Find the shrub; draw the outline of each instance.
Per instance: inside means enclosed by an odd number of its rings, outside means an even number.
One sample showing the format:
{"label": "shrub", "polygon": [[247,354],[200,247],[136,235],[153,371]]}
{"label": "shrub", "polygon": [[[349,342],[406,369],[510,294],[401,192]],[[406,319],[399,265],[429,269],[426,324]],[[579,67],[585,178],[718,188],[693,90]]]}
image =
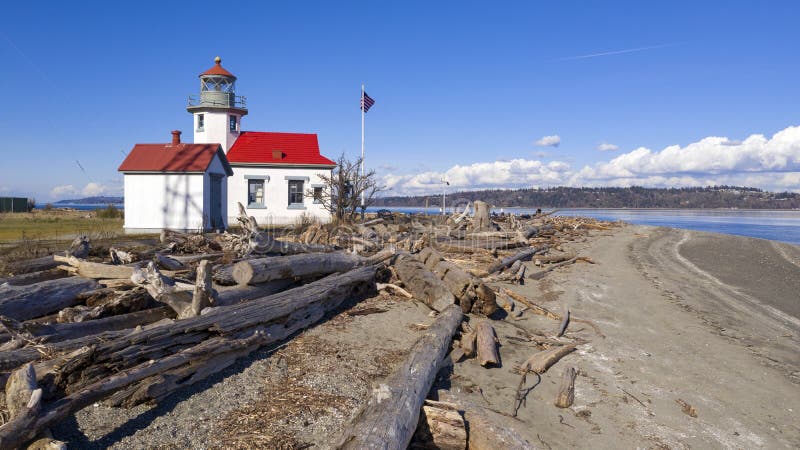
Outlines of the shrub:
{"label": "shrub", "polygon": [[96,210],[96,217],[104,219],[114,219],[122,217],[122,212],[118,209],[112,204],[110,204],[105,208]]}
{"label": "shrub", "polygon": [[45,211],[49,211],[53,210],[53,206],[52,203],[47,203],[44,208]]}

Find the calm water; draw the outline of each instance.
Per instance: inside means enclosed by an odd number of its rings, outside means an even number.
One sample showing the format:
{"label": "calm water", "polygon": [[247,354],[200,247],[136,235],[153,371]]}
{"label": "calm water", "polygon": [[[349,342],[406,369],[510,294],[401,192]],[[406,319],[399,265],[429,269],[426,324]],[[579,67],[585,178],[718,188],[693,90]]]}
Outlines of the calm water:
{"label": "calm water", "polygon": [[[68,208],[85,211],[84,210],[92,211],[98,209],[104,209],[108,206],[104,204],[93,204],[89,205],[85,204],[53,204],[53,207],[58,208]],[[113,204],[114,207],[118,209],[124,209],[124,204]],[[34,209],[44,209],[45,205],[41,205],[37,204]]]}
{"label": "calm water", "polygon": [[[661,226],[737,235],[781,241],[800,245],[800,211],[754,210],[687,210],[655,209],[599,209],[560,209],[557,214],[561,215],[590,217],[610,221],[623,221],[633,224]],[[534,214],[536,209],[516,208],[495,208],[491,211],[495,213]],[[412,213],[426,212],[425,208],[397,207],[389,210]],[[438,209],[430,208],[426,211],[431,214],[439,214]],[[369,208],[373,211],[382,208]]]}

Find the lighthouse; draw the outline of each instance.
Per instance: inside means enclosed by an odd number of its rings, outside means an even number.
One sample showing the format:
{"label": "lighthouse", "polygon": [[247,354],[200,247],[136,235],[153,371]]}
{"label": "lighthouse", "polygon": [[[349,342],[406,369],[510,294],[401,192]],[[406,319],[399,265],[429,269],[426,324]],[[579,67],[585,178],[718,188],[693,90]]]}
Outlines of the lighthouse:
{"label": "lighthouse", "polygon": [[246,105],[245,97],[236,95],[235,88],[236,77],[221,66],[221,59],[218,55],[215,60],[215,65],[199,75],[200,81],[200,94],[189,96],[187,111],[193,114],[194,143],[217,143],[221,145],[223,151],[227,152],[241,134],[241,120],[248,112]]}

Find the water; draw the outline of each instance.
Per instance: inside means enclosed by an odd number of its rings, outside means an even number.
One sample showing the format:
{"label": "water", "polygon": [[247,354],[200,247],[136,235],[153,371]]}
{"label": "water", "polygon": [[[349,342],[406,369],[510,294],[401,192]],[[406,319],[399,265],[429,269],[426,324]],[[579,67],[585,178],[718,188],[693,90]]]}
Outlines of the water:
{"label": "water", "polygon": [[[103,204],[53,204],[52,206],[55,208],[69,208],[84,211],[92,211],[98,209],[104,209],[109,205]],[[122,210],[124,209],[124,204],[112,204],[116,208]],[[34,209],[44,209],[46,205],[41,205],[37,204]]]}
{"label": "water", "polygon": [[[557,215],[590,217],[610,221],[624,221],[631,224],[661,226],[745,236],[780,241],[800,245],[800,210],[709,210],[687,209],[603,209],[581,208],[579,209],[559,209]],[[534,214],[537,210],[526,208],[493,208],[492,213]],[[426,209],[421,207],[395,207],[385,209],[409,213],[425,213]],[[440,210],[428,207],[427,214],[438,214]],[[374,211],[384,208],[376,207],[367,210]]]}

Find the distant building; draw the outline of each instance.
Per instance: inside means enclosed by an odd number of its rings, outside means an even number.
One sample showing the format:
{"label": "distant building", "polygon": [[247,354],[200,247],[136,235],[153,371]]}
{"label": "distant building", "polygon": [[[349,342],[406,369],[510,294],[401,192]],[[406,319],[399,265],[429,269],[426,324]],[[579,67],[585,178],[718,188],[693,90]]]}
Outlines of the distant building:
{"label": "distant building", "polygon": [[318,200],[324,187],[321,176],[330,174],[335,165],[333,161],[321,155],[316,134],[241,131],[241,120],[248,112],[244,97],[235,95],[236,77],[221,66],[221,59],[217,56],[214,67],[200,74],[200,95],[189,97],[187,109],[193,116],[194,144],[180,143],[180,131],[173,131],[173,142],[169,144],[137,144],[119,168],[124,173],[125,195],[125,230],[131,232],[155,231],[164,228],[188,230],[206,230],[226,228],[238,213],[237,203],[244,205],[248,214],[255,217],[260,224],[291,224],[303,214],[311,215],[322,221],[329,221],[332,215]]}
{"label": "distant building", "polygon": [[27,198],[21,197],[0,197],[0,213],[7,212],[28,212],[33,208],[33,204],[32,200]]}
{"label": "distant building", "polygon": [[255,217],[260,224],[290,224],[303,214],[311,215],[323,221],[329,221],[332,214],[309,192],[321,194],[323,186],[320,175],[330,174],[335,165],[333,161],[321,155],[316,134],[241,131],[241,119],[248,114],[244,97],[236,95],[235,88],[236,77],[221,66],[221,60],[218,56],[213,67],[200,75],[201,88],[199,97],[190,97],[187,109],[194,116],[194,143],[220,143],[233,169],[233,175],[229,181],[227,212],[232,223],[238,213],[238,203],[242,203],[248,214]]}
{"label": "distant building", "polygon": [[233,172],[219,144],[187,144],[180,141],[181,131],[172,131],[173,141],[167,144],[136,144],[118,169],[124,176],[124,231],[135,233],[156,232],[165,229],[192,231],[227,228],[227,179]]}

